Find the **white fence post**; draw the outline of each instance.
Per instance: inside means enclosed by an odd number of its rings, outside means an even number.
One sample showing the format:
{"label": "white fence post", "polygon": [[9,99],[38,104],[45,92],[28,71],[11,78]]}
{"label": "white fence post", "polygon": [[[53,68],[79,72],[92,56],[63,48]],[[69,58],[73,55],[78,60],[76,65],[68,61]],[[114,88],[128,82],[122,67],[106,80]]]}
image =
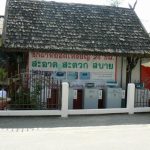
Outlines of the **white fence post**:
{"label": "white fence post", "polygon": [[69,89],[69,84],[67,82],[63,82],[62,85],[62,104],[61,113],[61,117],[68,117],[68,103]]}
{"label": "white fence post", "polygon": [[130,114],[134,114],[134,106],[135,92],[135,84],[134,83],[130,83],[128,84],[127,95],[127,103],[128,113]]}

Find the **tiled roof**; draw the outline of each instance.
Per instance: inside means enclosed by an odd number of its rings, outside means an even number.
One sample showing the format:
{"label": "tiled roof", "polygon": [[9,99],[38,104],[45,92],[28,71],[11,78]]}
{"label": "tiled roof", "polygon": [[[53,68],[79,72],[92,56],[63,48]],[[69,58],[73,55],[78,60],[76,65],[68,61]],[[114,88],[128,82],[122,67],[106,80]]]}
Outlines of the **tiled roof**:
{"label": "tiled roof", "polygon": [[117,54],[124,53],[133,54],[146,54],[150,52],[150,39],[147,33],[143,28],[136,14],[132,9],[115,7],[103,6],[89,5],[60,3],[43,1],[29,0],[10,0],[7,6],[4,39],[4,47],[10,49],[52,51],[86,52],[114,53]]}

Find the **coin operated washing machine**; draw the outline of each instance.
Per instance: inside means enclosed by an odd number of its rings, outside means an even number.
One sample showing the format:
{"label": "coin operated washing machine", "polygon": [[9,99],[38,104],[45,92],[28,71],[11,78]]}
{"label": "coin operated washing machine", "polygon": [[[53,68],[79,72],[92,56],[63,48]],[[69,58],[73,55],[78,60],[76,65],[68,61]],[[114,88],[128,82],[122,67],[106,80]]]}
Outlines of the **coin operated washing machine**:
{"label": "coin operated washing machine", "polygon": [[71,85],[69,89],[69,96],[68,109],[82,109],[83,107],[83,85],[79,85],[75,84],[73,85]]}
{"label": "coin operated washing machine", "polygon": [[110,82],[112,83],[107,83],[107,85],[105,91],[105,99],[104,104],[105,108],[121,108],[122,96],[122,88],[118,87],[117,83],[115,82]]}
{"label": "coin operated washing machine", "polygon": [[101,108],[103,107],[102,96],[102,90],[99,90],[101,89],[95,87],[95,83],[87,83],[85,84],[84,95],[84,109],[96,109]]}

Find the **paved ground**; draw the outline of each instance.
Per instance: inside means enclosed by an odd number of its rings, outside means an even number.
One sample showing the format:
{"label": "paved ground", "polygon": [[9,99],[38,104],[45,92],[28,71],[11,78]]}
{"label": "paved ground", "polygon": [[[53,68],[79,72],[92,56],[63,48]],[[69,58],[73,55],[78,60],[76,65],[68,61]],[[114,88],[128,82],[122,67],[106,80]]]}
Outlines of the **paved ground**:
{"label": "paved ground", "polygon": [[59,117],[0,117],[0,150],[150,150],[150,114],[148,113],[143,114],[129,115],[110,115],[88,116],[72,116],[66,119],[63,119]]}

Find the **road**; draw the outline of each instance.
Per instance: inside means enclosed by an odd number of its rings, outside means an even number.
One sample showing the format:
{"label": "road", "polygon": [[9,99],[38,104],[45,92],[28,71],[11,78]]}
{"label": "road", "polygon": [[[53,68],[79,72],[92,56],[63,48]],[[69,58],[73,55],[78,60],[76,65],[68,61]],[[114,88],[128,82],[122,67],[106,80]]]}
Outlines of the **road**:
{"label": "road", "polygon": [[0,117],[0,150],[78,150],[114,150],[150,150],[150,113],[145,114],[126,115],[109,115],[87,116],[72,116],[66,119],[58,117]]}

